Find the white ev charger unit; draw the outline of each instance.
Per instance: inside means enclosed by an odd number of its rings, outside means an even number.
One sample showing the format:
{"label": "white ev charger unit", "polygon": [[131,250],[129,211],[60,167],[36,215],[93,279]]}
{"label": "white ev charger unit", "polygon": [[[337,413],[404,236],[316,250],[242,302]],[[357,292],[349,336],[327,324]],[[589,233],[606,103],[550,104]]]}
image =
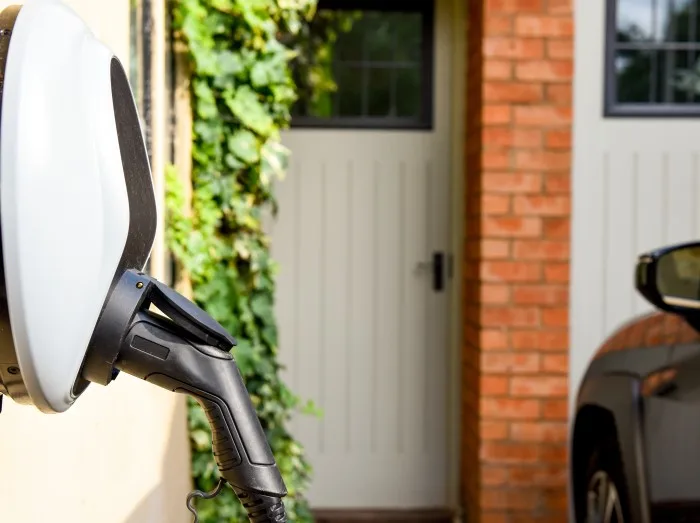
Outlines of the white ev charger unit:
{"label": "white ev charger unit", "polygon": [[[174,392],[192,395],[204,407],[212,427],[214,452],[222,476],[216,494],[228,481],[246,508],[251,522],[286,522],[282,498],[288,493],[231,352],[236,341],[223,327],[186,298],[142,272],[154,243],[157,213],[150,167],[136,108],[128,80],[119,60],[94,36],[84,22],[60,0],[27,0],[24,6],[10,6],[0,13],[0,246],[0,394],[49,414],[67,411],[92,382],[106,386],[122,371]],[[166,316],[148,311],[152,304]]]}

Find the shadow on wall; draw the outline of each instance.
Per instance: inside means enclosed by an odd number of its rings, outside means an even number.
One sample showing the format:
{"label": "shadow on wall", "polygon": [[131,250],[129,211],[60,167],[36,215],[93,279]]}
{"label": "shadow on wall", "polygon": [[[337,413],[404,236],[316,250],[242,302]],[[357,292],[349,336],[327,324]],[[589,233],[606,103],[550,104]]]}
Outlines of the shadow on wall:
{"label": "shadow on wall", "polygon": [[142,499],[123,523],[191,523],[192,517],[186,506],[186,495],[191,489],[191,481],[188,474],[183,474],[181,463],[181,456],[185,453],[190,456],[188,434],[183,438],[181,419],[186,419],[187,413],[186,401],[179,401],[173,413],[173,421],[170,425],[170,430],[167,447],[164,451],[163,467],[161,475],[162,481]]}
{"label": "shadow on wall", "polygon": [[3,511],[0,521],[18,523],[192,523],[184,502],[190,487],[190,459],[184,398],[129,376],[123,376],[108,387],[94,387],[66,413],[59,415],[45,415],[32,408],[6,401],[0,419],[0,505]]}

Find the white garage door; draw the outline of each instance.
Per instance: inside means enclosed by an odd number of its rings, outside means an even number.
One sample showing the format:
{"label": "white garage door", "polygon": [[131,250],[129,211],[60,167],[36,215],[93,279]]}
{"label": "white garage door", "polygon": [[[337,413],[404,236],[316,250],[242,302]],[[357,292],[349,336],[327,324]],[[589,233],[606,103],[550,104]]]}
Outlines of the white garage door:
{"label": "white garage door", "polygon": [[633,289],[633,270],[638,254],[666,245],[700,238],[700,81],[700,3],[696,0],[609,0],[603,3],[580,0],[576,2],[576,33],[573,198],[573,251],[571,301],[571,400],[575,400],[577,388],[593,353],[603,340],[631,317],[650,310],[649,304]]}
{"label": "white garage door", "polygon": [[273,228],[273,255],[280,264],[277,305],[283,362],[288,366],[286,381],[302,398],[313,400],[324,412],[323,418],[299,417],[294,421],[293,432],[301,439],[316,472],[310,499],[315,508],[389,508],[432,507],[447,506],[448,337],[450,178],[450,14],[448,2],[414,1],[392,2],[345,0],[320,3],[319,24],[333,25],[341,17],[350,22],[333,47],[333,68],[338,89],[334,95],[316,100],[302,96],[293,128],[283,139],[294,155],[287,178],[276,188],[281,211]]}

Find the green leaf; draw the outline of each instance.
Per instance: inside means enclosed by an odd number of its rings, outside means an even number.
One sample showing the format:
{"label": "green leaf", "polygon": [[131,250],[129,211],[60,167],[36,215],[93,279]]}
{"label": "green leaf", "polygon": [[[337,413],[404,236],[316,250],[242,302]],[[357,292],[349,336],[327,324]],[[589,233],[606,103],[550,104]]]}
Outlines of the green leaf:
{"label": "green leaf", "polygon": [[287,85],[272,85],[271,89],[275,103],[286,104],[290,105],[297,100],[296,94],[295,90],[291,87]]}
{"label": "green leaf", "polygon": [[230,13],[233,10],[235,3],[233,0],[211,0],[211,6],[215,9]]}
{"label": "green leaf", "polygon": [[258,62],[254,64],[250,74],[252,85],[255,87],[267,86],[270,82],[269,68],[269,64],[265,62]]}
{"label": "green leaf", "polygon": [[228,168],[234,171],[238,171],[243,169],[247,164],[232,154],[227,154],[224,158],[225,163]]}
{"label": "green leaf", "polygon": [[274,132],[273,121],[261,103],[258,95],[248,86],[243,86],[235,92],[234,97],[226,99],[226,104],[234,115],[246,126],[252,130],[263,136],[269,136]]}
{"label": "green leaf", "polygon": [[196,449],[202,451],[211,450],[211,434],[206,431],[199,429],[197,429],[190,432],[190,436]]}
{"label": "green leaf", "polygon": [[[256,62],[251,71],[251,82],[253,86],[257,88],[264,87],[274,84],[283,84],[287,79],[286,74],[286,61],[283,53],[279,53],[265,60]],[[272,50],[274,43],[268,44],[268,51]]]}
{"label": "green leaf", "polygon": [[244,64],[240,54],[229,50],[223,50],[218,54],[217,59],[219,70],[222,75],[235,75],[240,73],[245,69]]}
{"label": "green leaf", "polygon": [[310,415],[318,417],[323,417],[323,411],[310,400],[302,407],[301,411],[303,414]]}
{"label": "green leaf", "polygon": [[229,137],[228,142],[229,150],[239,159],[245,164],[252,164],[258,162],[260,156],[258,150],[258,140],[252,132],[244,129],[237,132]]}
{"label": "green leaf", "polygon": [[240,340],[234,351],[235,358],[240,371],[244,375],[250,375],[254,369],[256,361],[256,356],[254,353],[253,346],[246,340]]}
{"label": "green leaf", "polygon": [[262,158],[261,173],[262,180],[266,185],[273,178],[283,179],[287,168],[290,151],[278,141],[274,139],[270,139],[264,143],[261,153]]}
{"label": "green leaf", "polygon": [[218,114],[216,99],[213,92],[208,85],[206,81],[200,80],[195,80],[193,83],[193,88],[195,96],[195,101],[197,112],[197,116],[203,121],[215,118]]}
{"label": "green leaf", "polygon": [[267,323],[272,322],[273,318],[271,296],[264,294],[255,294],[251,301],[251,309],[255,315],[259,317]]}

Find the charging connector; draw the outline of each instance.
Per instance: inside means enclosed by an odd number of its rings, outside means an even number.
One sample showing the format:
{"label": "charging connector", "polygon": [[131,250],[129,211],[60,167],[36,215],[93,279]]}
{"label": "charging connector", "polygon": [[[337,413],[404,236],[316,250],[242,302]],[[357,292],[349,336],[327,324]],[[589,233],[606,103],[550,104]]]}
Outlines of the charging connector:
{"label": "charging connector", "polygon": [[[85,379],[106,384],[112,380],[117,369],[171,391],[190,395],[203,407],[211,427],[214,453],[222,478],[229,483],[247,510],[251,523],[286,522],[285,510],[281,500],[288,493],[231,351],[236,342],[226,330],[201,309],[169,287],[142,273],[127,271],[116,285],[105,306],[96,328],[83,372]],[[149,311],[151,303],[166,316]]]}

